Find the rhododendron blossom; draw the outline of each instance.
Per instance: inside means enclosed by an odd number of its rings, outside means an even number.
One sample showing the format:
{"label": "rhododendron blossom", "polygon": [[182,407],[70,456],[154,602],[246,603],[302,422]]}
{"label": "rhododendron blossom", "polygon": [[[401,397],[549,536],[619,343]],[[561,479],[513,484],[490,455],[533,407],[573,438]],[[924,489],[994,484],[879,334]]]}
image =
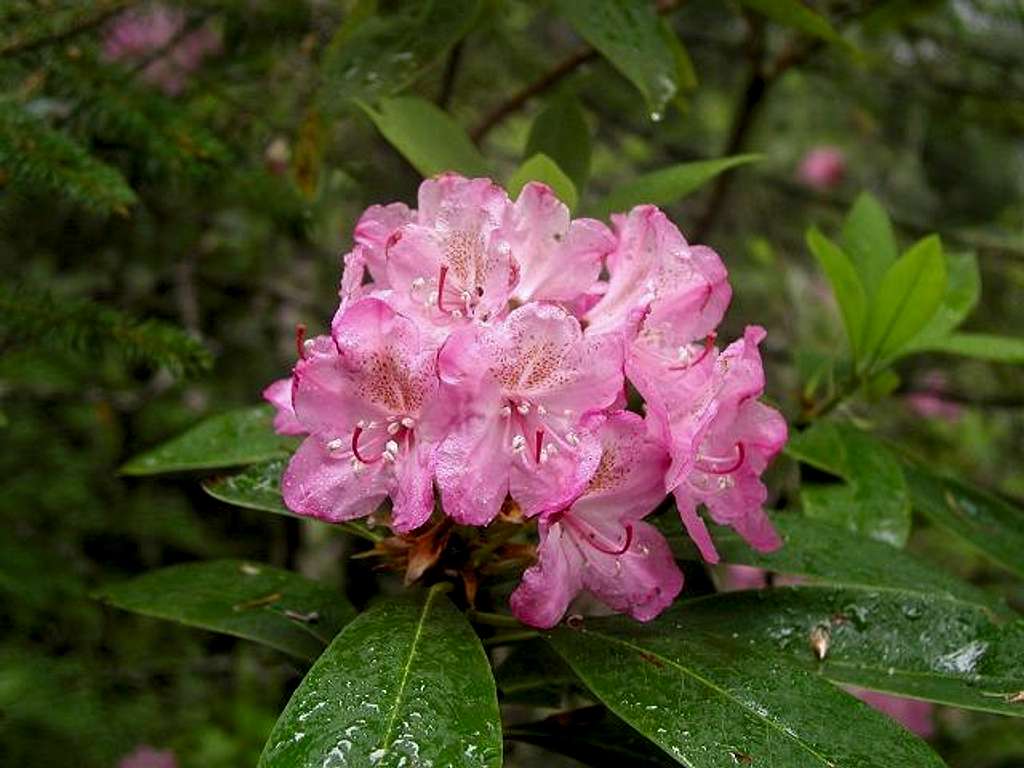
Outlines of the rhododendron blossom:
{"label": "rhododendron blossom", "polygon": [[[416,210],[399,203],[368,208],[355,226],[353,250],[346,255],[331,335],[303,341],[293,375],[268,387],[263,395],[278,409],[274,427],[281,433],[307,435],[282,478],[285,503],[296,513],[335,522],[368,516],[390,498],[389,525],[399,535],[411,535],[432,520],[484,528],[498,517],[540,536],[535,555],[510,603],[519,620],[541,628],[556,625],[581,593],[645,622],[659,614],[680,592],[683,579],[664,537],[646,518],[673,495],[685,528],[707,561],[716,562],[717,552],[698,510],[702,504],[715,522],[733,526],[752,546],[767,551],[781,544],[762,508],[767,495],[759,476],[787,438],[780,414],[757,400],[765,386],[758,348],[765,331],[750,326],[743,338],[719,350],[716,330],[732,297],[726,269],[714,250],[688,242],[665,214],[649,204],[612,217],[612,229],[597,220],[574,218],[545,184],[528,183],[514,202],[492,181],[445,174],[422,182]],[[643,398],[644,416],[626,410],[629,384]]]}

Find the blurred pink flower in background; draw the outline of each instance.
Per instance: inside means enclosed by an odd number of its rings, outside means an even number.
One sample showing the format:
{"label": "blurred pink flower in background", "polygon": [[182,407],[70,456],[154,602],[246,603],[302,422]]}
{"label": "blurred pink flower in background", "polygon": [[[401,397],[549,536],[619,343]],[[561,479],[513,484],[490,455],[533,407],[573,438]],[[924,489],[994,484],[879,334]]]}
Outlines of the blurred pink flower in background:
{"label": "blurred pink flower in background", "polygon": [[805,154],[798,168],[797,176],[800,181],[807,186],[820,191],[825,191],[836,187],[843,181],[846,171],[846,161],[844,153],[836,147],[820,146],[812,149]]}
{"label": "blurred pink flower in background", "polygon": [[143,63],[149,56],[157,56],[143,68],[142,77],[144,81],[158,87],[169,96],[179,95],[187,84],[189,74],[197,70],[205,58],[221,51],[221,37],[213,26],[206,24],[186,34],[182,34],[187,20],[184,10],[156,4],[143,9],[127,11],[118,16],[107,29],[102,43],[105,59],[130,63]]}
{"label": "blurred pink flower in background", "polygon": [[904,727],[922,738],[930,738],[935,734],[934,711],[934,704],[926,701],[915,700],[862,689],[851,686],[846,686],[847,691],[875,709],[887,715],[898,722]]}
{"label": "blurred pink flower in background", "polygon": [[947,391],[948,379],[944,372],[937,370],[930,370],[921,378],[918,388],[906,395],[904,399],[911,410],[921,417],[940,420],[952,423],[958,421],[962,415],[963,411],[962,407],[957,403],[944,397]]}
{"label": "blurred pink flower in background", "polygon": [[122,757],[118,764],[117,768],[178,768],[178,763],[175,754],[172,750],[164,750],[156,749],[148,745],[138,745],[132,752]]}

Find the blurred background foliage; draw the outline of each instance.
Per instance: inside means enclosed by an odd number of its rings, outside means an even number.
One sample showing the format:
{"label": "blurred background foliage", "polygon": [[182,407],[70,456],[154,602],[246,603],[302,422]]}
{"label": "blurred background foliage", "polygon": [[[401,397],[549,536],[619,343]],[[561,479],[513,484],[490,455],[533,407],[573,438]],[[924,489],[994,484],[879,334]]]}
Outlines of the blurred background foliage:
{"label": "blurred background foliage", "polygon": [[[339,554],[351,543],[325,528],[230,507],[203,495],[194,477],[121,479],[116,471],[128,456],[215,412],[257,401],[262,385],[284,374],[293,359],[295,323],[319,330],[335,304],[340,254],[362,209],[376,201],[413,201],[419,176],[348,97],[372,100],[401,90],[436,103],[470,134],[503,180],[536,148],[530,127],[544,110],[551,134],[580,117],[564,100],[579,99],[591,143],[563,168],[579,184],[583,212],[639,174],[675,163],[757,151],[762,159],[732,171],[667,209],[690,240],[715,246],[731,272],[735,295],[728,336],[754,321],[769,329],[766,355],[770,396],[794,419],[822,392],[813,385],[844,339],[836,307],[803,241],[809,224],[833,233],[860,189],[871,190],[892,214],[901,246],[937,230],[949,251],[976,253],[984,289],[969,330],[1021,335],[1024,316],[1024,5],[1016,0],[817,0],[811,4],[845,42],[751,12],[769,4],[695,0],[658,4],[692,62],[690,86],[660,107],[585,45],[550,2],[379,3],[389,19],[425,13],[435,39],[411,33],[400,22],[367,36],[374,3],[318,0],[236,0],[149,5],[122,0],[7,0],[0,10],[0,474],[0,595],[0,762],[8,765],[111,766],[141,743],[175,751],[182,766],[251,766],[301,669],[263,648],[106,609],[88,598],[98,583],[197,557],[236,556],[268,561],[342,584],[357,606],[365,604],[373,584],[356,560],[342,573]],[[846,407],[852,415],[929,459],[1011,498],[1024,499],[1024,378],[1016,366],[925,353],[900,362],[895,378]],[[935,743],[952,765],[973,768],[1020,765],[1024,754],[1021,732],[997,717],[946,710]],[[982,584],[1003,579],[992,568],[927,525],[919,525],[911,547]],[[840,151],[845,171],[832,184],[809,185],[796,171],[807,151],[825,145]],[[781,460],[773,471],[780,505],[790,503],[797,482],[794,462]],[[371,42],[405,34],[408,57],[388,61]]]}

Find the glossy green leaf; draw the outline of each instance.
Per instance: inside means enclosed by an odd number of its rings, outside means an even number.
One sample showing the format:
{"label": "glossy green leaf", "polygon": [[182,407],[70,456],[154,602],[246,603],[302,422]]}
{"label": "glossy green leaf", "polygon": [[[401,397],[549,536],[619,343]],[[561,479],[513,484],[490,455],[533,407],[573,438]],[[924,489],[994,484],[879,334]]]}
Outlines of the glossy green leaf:
{"label": "glossy green leaf", "polygon": [[320,768],[325,765],[375,766],[389,768],[433,765],[471,768],[501,766],[502,740],[495,685],[486,655],[471,626],[444,595],[439,585],[427,591],[381,601],[350,623],[316,662],[293,695],[274,728],[259,762],[260,768]]}
{"label": "glossy green leaf", "polygon": [[785,660],[724,637],[695,630],[685,618],[685,604],[680,604],[646,625],[629,618],[587,620],[582,629],[557,628],[548,637],[592,692],[613,712],[684,765],[694,768],[725,768],[743,764],[776,768],[862,768],[904,765],[924,768],[943,764],[927,745],[893,722],[817,676]]}
{"label": "glossy green leaf", "polygon": [[941,305],[946,289],[946,271],[941,242],[937,236],[933,235],[919,241],[904,253],[886,272],[872,304],[865,339],[866,354],[884,362],[899,353],[907,343],[929,323]]}
{"label": "glossy green leaf", "polygon": [[206,419],[179,436],[131,459],[121,469],[121,473],[128,475],[148,475],[189,470],[242,466],[289,455],[296,445],[295,439],[278,435],[272,430],[273,409],[269,404],[232,411]]}
{"label": "glossy green leaf", "polygon": [[602,706],[591,706],[555,714],[540,721],[512,726],[506,730],[506,738],[532,744],[575,759],[592,768],[669,768],[678,764],[660,749]]}
{"label": "glossy green leaf", "polygon": [[583,191],[589,176],[592,148],[591,135],[582,106],[576,97],[569,95],[562,95],[550,100],[533,122],[528,139],[524,157],[531,158],[538,154],[544,154],[553,160],[573,182],[577,191]]}
{"label": "glossy green leaf", "polygon": [[953,331],[964,321],[977,304],[980,295],[981,283],[977,260],[973,253],[946,253],[947,283],[945,294],[941,304],[933,317],[922,330],[912,338],[903,351],[911,352],[940,346],[949,335]]}
{"label": "glossy green leaf", "polygon": [[646,203],[663,206],[673,203],[690,194],[720,174],[732,168],[761,159],[761,155],[748,154],[709,160],[677,164],[639,176],[632,181],[618,187],[597,205],[596,212],[598,216],[604,217],[613,212],[627,211],[637,204]]}
{"label": "glossy green leaf", "polygon": [[793,436],[786,449],[790,455],[812,466],[846,480],[842,485],[817,485],[804,482],[801,492],[804,513],[809,517],[839,525],[851,531],[896,546],[903,546],[909,534],[911,525],[911,510],[905,481],[897,458],[884,444],[867,434],[849,425],[821,421],[810,428]]}
{"label": "glossy green leaf", "polygon": [[1019,575],[1024,577],[1024,510],[966,483],[934,474],[919,463],[906,459],[904,469],[913,507],[936,524],[948,530],[997,563]]}
{"label": "glossy green leaf", "polygon": [[381,101],[377,109],[364,104],[362,106],[386,140],[396,148],[422,176],[427,177],[446,171],[456,171],[468,176],[489,176],[487,163],[466,133],[448,114],[430,102],[416,97],[400,97]]}
{"label": "glossy green leaf", "polygon": [[343,595],[327,586],[293,573],[265,565],[236,560],[216,560],[178,565],[150,572],[125,582],[108,586],[97,592],[97,597],[119,608],[256,641],[304,659],[313,660],[354,615],[354,611]]}
{"label": "glossy green leaf", "polygon": [[739,0],[742,5],[784,26],[791,28],[809,35],[831,41],[839,40],[838,36],[828,19],[816,12],[799,0]]}
{"label": "glossy green leaf", "polygon": [[[268,462],[254,465],[237,474],[205,480],[203,484],[204,490],[218,500],[240,507],[296,517],[284,504],[280,487],[281,479],[288,462],[284,459],[275,459]],[[383,536],[371,530],[361,520],[330,524],[352,534],[371,541],[379,541]]]}
{"label": "glossy green leaf", "polygon": [[946,337],[924,345],[921,350],[952,354],[995,362],[1013,364],[1024,364],[1024,338],[978,333],[954,333]]}
{"label": "glossy green leaf", "polygon": [[660,27],[660,20],[653,5],[629,0],[556,0],[557,8],[583,38],[601,53],[609,62],[635,85],[644,97],[651,116],[659,120],[666,106],[679,90],[677,60]]}
{"label": "glossy green leaf", "polygon": [[[814,582],[840,587],[872,589],[894,589],[922,596],[937,595],[947,600],[980,607],[994,616],[1008,615],[1009,610],[1000,599],[906,552],[874,540],[850,533],[839,526],[789,513],[779,513],[771,519],[784,545],[774,552],[760,553],[753,549],[733,529],[722,526],[709,526],[719,554],[724,563],[752,566],[783,574],[802,576]],[[689,537],[679,531],[678,519],[659,521],[659,527],[666,532],[675,557],[682,559],[701,560],[700,556]]]}
{"label": "glossy green leaf", "polygon": [[441,61],[450,48],[465,36],[475,22],[481,6],[481,0],[401,0],[376,11],[374,3],[364,3],[340,27],[325,52],[323,61],[324,97],[327,104],[343,104],[352,99],[371,101],[400,92]]}
{"label": "glossy green leaf", "polygon": [[864,287],[850,259],[837,245],[813,226],[807,233],[806,238],[809,247],[826,276],[836,297],[855,361],[859,358],[867,316],[867,301]]}
{"label": "glossy green leaf", "polygon": [[660,22],[660,30],[663,36],[672,52],[676,62],[676,76],[681,98],[685,93],[691,92],[698,87],[699,82],[695,67],[687,49],[666,17],[661,17]]}
{"label": "glossy green leaf", "polygon": [[869,303],[876,294],[887,271],[897,260],[899,253],[889,216],[878,200],[868,192],[859,195],[844,221],[840,242],[842,249],[850,259],[864,287]]}
{"label": "glossy green leaf", "polygon": [[288,463],[286,459],[280,458],[250,466],[238,474],[209,479],[203,482],[203,489],[212,496],[226,503],[245,508],[271,512],[284,515],[293,515],[284,504],[280,487],[281,477]]}
{"label": "glossy green leaf", "polygon": [[995,624],[986,610],[910,590],[803,586],[730,593],[691,601],[679,612],[679,622],[695,630],[731,640],[754,649],[782,653],[801,666],[836,682],[959,707],[1024,717],[1024,707],[1009,700],[1024,687],[1024,620]]}
{"label": "glossy green leaf", "polygon": [[516,198],[527,183],[534,181],[541,182],[549,186],[558,198],[567,205],[570,211],[575,210],[578,203],[578,193],[572,181],[551,158],[543,154],[537,154],[525,161],[516,171],[510,179],[507,185],[508,193],[512,198]]}

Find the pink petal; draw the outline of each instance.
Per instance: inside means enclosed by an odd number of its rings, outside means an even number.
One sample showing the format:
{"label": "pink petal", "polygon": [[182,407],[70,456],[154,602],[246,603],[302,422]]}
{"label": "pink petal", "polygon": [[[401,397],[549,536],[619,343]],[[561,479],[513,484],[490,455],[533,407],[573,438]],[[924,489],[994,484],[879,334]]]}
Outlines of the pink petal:
{"label": "pink petal", "polygon": [[583,431],[579,436],[579,443],[571,449],[565,448],[552,456],[544,456],[541,462],[536,459],[540,453],[532,444],[518,454],[511,467],[510,492],[526,517],[564,510],[574,503],[586,490],[601,461],[602,447],[596,436]]}
{"label": "pink petal", "polygon": [[676,563],[666,540],[655,527],[640,521],[630,523],[633,530],[631,546],[621,555],[587,552],[588,567],[583,571],[583,586],[615,611],[628,614],[639,621],[650,621],[670,605],[682,589],[683,576]]}
{"label": "pink petal", "polygon": [[354,229],[354,240],[363,249],[364,257],[376,284],[380,288],[388,288],[385,264],[390,239],[401,226],[414,220],[414,212],[402,203],[394,203],[386,206],[375,205],[368,208],[361,216]]}
{"label": "pink petal", "polygon": [[542,522],[539,529],[540,541],[537,551],[537,562],[523,573],[522,580],[509,599],[512,613],[525,624],[544,629],[551,628],[559,622],[581,587],[582,560],[576,547],[560,524],[548,526]]}
{"label": "pink petal", "polygon": [[496,402],[492,409],[484,409],[468,417],[452,431],[438,448],[435,457],[435,471],[445,513],[458,523],[468,525],[488,525],[497,515],[509,491],[509,474],[513,457],[505,422],[500,418]]}
{"label": "pink petal", "polygon": [[382,411],[360,398],[355,390],[350,372],[345,369],[334,342],[328,336],[314,338],[312,344],[305,351],[305,357],[297,362],[293,378],[293,405],[296,418],[306,432],[324,435],[328,439],[349,439],[358,420],[369,421],[383,416]]}
{"label": "pink petal", "polygon": [[468,179],[453,173],[444,173],[421,182],[418,194],[418,210],[416,220],[420,225],[446,232],[455,231],[492,231],[501,226],[509,214],[511,203],[505,191],[488,178]]}
{"label": "pink petal", "polygon": [[428,521],[434,509],[433,480],[433,447],[419,441],[410,454],[401,457],[395,469],[397,480],[393,494],[392,527],[396,533],[403,534],[413,531]]}
{"label": "pink petal", "polygon": [[685,487],[681,486],[674,491],[677,509],[687,533],[706,562],[713,564],[718,563],[720,559],[705,523],[696,510],[697,502]]}
{"label": "pink petal", "polygon": [[273,421],[275,432],[284,435],[298,435],[303,434],[307,431],[298,420],[293,409],[292,398],[293,379],[289,377],[274,382],[264,389],[262,394],[263,398],[272,404],[277,411]]}
{"label": "pink petal", "polygon": [[615,241],[610,231],[600,222],[590,219],[578,219],[570,222],[569,210],[546,185],[532,181],[523,188],[513,208],[511,219],[504,233],[519,268],[520,279],[512,298],[521,303],[533,300],[573,301],[590,289],[599,276],[603,256],[614,247]]}
{"label": "pink petal", "polygon": [[384,462],[356,467],[351,450],[342,449],[329,452],[322,437],[310,436],[302,444],[292,458],[282,480],[282,492],[286,506],[296,514],[313,517],[329,522],[339,522],[363,517],[373,512],[387,496],[390,485]]}

